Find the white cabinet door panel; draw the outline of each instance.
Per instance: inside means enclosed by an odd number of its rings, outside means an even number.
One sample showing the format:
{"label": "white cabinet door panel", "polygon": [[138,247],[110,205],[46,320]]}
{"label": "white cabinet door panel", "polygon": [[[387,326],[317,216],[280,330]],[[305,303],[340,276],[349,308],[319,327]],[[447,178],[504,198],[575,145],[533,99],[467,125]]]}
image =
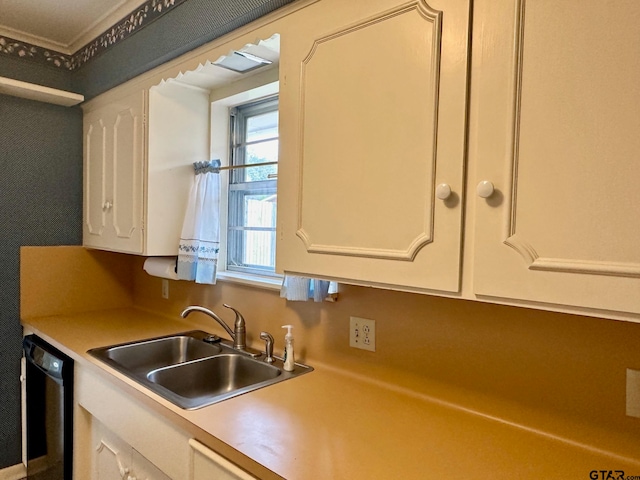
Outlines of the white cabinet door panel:
{"label": "white cabinet door panel", "polygon": [[238,467],[226,459],[194,439],[189,439],[189,445],[191,448],[191,453],[190,480],[257,480],[256,478]]}
{"label": "white cabinet door panel", "polygon": [[[281,167],[279,175],[279,209],[278,270],[417,289],[458,291],[459,286],[466,99],[466,69],[469,4],[464,1],[442,2],[421,0],[399,5],[394,2],[375,2],[359,8],[334,2],[317,3],[313,25],[308,25],[306,40],[282,44],[281,77],[289,79],[281,84]],[[436,198],[436,186],[442,183],[449,184],[453,193],[446,201]]]}
{"label": "white cabinet door panel", "polygon": [[92,424],[92,433],[93,443],[92,480],[122,480],[132,473],[132,447],[111,432],[97,420],[93,419]]}
{"label": "white cabinet door panel", "polygon": [[510,2],[510,8],[496,9],[493,1],[476,2],[476,28],[474,40],[470,163],[476,171],[471,184],[484,180],[492,181],[498,191],[488,199],[476,198],[474,270],[474,292],[479,295],[626,312],[640,314],[640,217],[638,213],[640,206],[640,134],[640,89],[640,38],[636,24],[640,16],[640,3],[631,0],[611,2],[604,8],[601,2],[590,0],[571,5],[567,2],[522,0]]}
{"label": "white cabinet door panel", "polygon": [[132,253],[143,253],[143,179],[145,134],[144,129],[144,92],[140,91],[119,100],[95,104],[84,116],[84,217],[83,242],[85,246]]}

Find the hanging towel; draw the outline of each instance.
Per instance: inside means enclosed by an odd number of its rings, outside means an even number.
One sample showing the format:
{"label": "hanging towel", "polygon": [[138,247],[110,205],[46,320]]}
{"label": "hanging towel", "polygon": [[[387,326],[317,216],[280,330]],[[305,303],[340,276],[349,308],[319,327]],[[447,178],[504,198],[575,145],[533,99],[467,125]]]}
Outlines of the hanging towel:
{"label": "hanging towel", "polygon": [[219,173],[220,160],[213,160],[206,162],[194,162],[195,175],[190,194],[182,230],[179,246],[177,270],[178,278],[185,280],[195,280],[196,283],[215,284],[220,240],[219,227],[220,183]]}
{"label": "hanging towel", "polygon": [[289,275],[285,275],[281,289],[280,297],[292,301],[307,301],[312,299],[316,302],[322,302],[331,294],[337,292],[337,283],[324,280]]}

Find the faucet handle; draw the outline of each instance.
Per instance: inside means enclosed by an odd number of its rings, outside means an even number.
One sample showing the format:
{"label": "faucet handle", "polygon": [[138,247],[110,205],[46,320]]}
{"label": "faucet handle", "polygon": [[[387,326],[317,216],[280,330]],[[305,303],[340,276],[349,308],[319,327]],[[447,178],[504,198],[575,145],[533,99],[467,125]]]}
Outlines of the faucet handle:
{"label": "faucet handle", "polygon": [[274,340],[272,335],[267,332],[261,332],[260,338],[266,342],[265,350],[266,354],[265,362],[274,364],[275,360],[273,356],[273,352]]}
{"label": "faucet handle", "polygon": [[223,304],[223,306],[227,308],[232,310],[235,314],[236,318],[235,319],[235,326],[236,328],[240,327],[244,327],[246,322],[245,321],[244,317],[242,315],[238,310],[231,306],[227,304]]}
{"label": "faucet handle", "polygon": [[227,304],[222,305],[227,308],[232,310],[235,314],[234,331],[234,348],[241,350],[246,350],[246,323],[244,318],[240,312],[236,309]]}

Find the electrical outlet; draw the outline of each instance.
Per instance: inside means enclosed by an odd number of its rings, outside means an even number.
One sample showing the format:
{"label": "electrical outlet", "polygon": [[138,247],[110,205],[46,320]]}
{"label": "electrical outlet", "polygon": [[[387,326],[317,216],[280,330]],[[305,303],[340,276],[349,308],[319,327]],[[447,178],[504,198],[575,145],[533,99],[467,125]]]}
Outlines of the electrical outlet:
{"label": "electrical outlet", "polygon": [[169,283],[168,279],[162,279],[162,298],[165,299],[169,299]]}
{"label": "electrical outlet", "polygon": [[636,370],[628,369],[626,371],[626,415],[633,417],[640,417],[640,371]]}
{"label": "electrical outlet", "polygon": [[375,333],[375,320],[367,319],[356,317],[350,317],[350,341],[349,346],[375,352],[375,342],[376,338]]}

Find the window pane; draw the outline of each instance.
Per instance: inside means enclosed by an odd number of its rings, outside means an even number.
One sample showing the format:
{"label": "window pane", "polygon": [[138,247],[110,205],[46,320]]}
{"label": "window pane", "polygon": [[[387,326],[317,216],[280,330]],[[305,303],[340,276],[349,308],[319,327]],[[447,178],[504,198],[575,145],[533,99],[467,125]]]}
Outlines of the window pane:
{"label": "window pane", "polygon": [[276,215],[277,195],[254,195],[244,195],[244,221],[242,226],[249,227],[270,227],[275,228],[276,224]]}
{"label": "window pane", "polygon": [[246,129],[246,142],[251,142],[278,137],[278,111],[272,111],[247,118]]}
{"label": "window pane", "polygon": [[251,267],[259,267],[268,268],[272,270],[275,268],[275,240],[276,238],[275,231],[243,231],[245,250],[244,248],[243,265]]}
{"label": "window pane", "polygon": [[[273,162],[278,160],[278,139],[246,146],[245,164],[255,164],[269,162]],[[265,166],[259,166],[242,169],[240,177],[237,181],[244,182],[268,180],[268,175],[277,173],[277,165],[269,165]]]}
{"label": "window pane", "polygon": [[229,238],[228,247],[228,264],[232,270],[234,266],[246,270],[254,270],[258,273],[271,271],[275,270],[275,256],[277,196],[275,187],[271,186],[254,191],[234,188],[230,192]]}
{"label": "window pane", "polygon": [[276,97],[237,107],[232,113],[232,119],[234,126],[231,138],[232,165],[244,165],[248,167],[234,169],[230,175],[229,194],[228,237],[227,245],[228,269],[238,271],[273,275],[275,268],[277,182],[273,177],[278,171],[278,164],[265,166],[258,164],[278,162],[278,102]]}
{"label": "window pane", "polygon": [[[275,267],[275,250],[276,234],[275,230],[230,230],[229,235],[230,245],[240,245],[245,248],[237,248],[229,250],[228,259],[228,267],[240,267],[244,269],[249,268],[255,269],[256,268],[274,271]],[[267,273],[265,272],[256,272],[259,273]]]}
{"label": "window pane", "polygon": [[251,164],[278,161],[278,139],[272,140],[249,145],[246,148],[245,164]]}

